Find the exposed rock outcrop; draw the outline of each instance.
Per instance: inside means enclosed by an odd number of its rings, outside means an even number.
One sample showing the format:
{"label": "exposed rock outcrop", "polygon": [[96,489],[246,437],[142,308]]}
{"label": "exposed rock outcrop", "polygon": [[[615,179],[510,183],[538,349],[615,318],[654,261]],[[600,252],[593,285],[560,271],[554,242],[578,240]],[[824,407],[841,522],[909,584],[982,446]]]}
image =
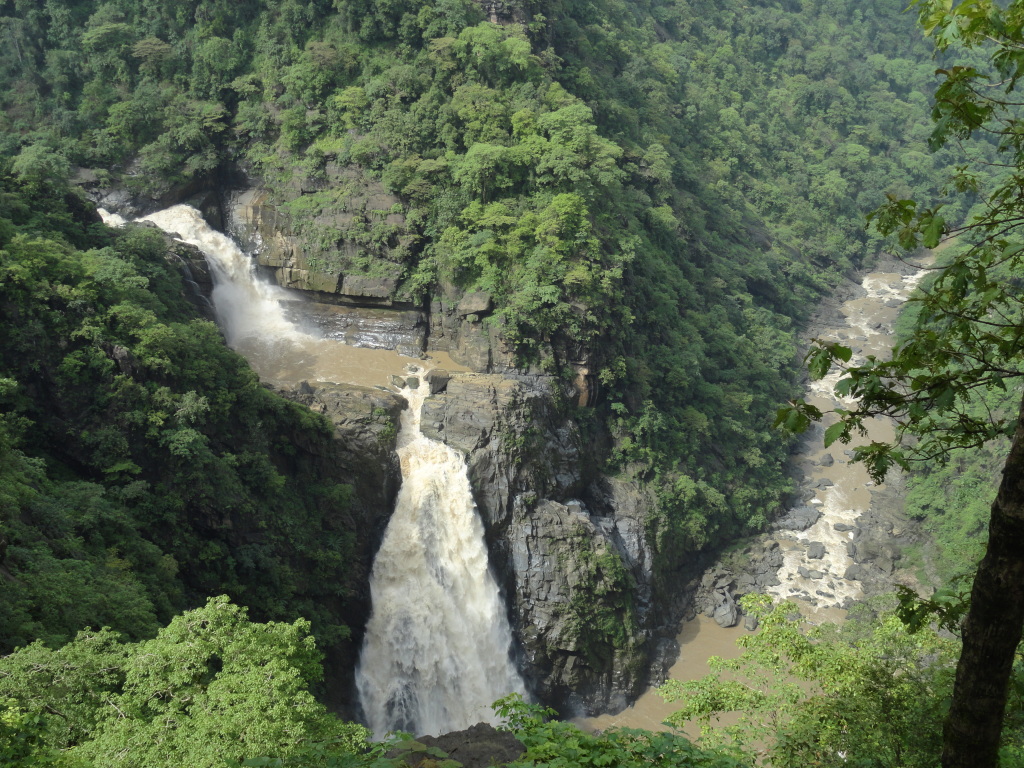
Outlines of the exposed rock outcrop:
{"label": "exposed rock outcrop", "polygon": [[[395,297],[402,268],[399,250],[408,237],[399,199],[385,191],[378,181],[367,176],[359,169],[328,162],[323,171],[324,179],[308,190],[301,182],[297,189],[285,189],[276,194],[259,184],[228,194],[224,208],[226,227],[246,251],[255,254],[258,264],[269,272],[279,285],[313,294],[318,301],[363,306],[412,306]],[[317,194],[317,187],[329,187],[333,190],[330,198],[311,204],[320,212],[303,218],[303,230],[298,232],[282,201]],[[375,272],[368,275],[361,263],[373,259]]]}
{"label": "exposed rock outcrop", "polygon": [[353,502],[372,523],[379,539],[390,515],[400,482],[400,472],[395,448],[400,414],[407,404],[401,396],[378,389],[343,384],[303,382],[297,390],[281,392],[288,398],[306,405],[315,412],[325,415],[335,427],[335,437],[338,442],[338,459],[341,466],[352,479],[354,490]]}
{"label": "exposed rock outcrop", "polygon": [[434,748],[440,750],[451,760],[455,761],[464,768],[491,768],[515,761],[525,753],[526,747],[511,733],[498,730],[486,723],[479,723],[467,729],[436,736],[422,736],[404,748],[399,748],[389,753],[388,758],[399,760],[400,764],[413,768],[425,768],[439,764],[433,755],[428,754],[427,749]]}
{"label": "exposed rock outcrop", "polygon": [[352,486],[351,499],[338,501],[346,510],[345,529],[358,532],[361,542],[351,553],[352,561],[346,565],[359,592],[346,598],[349,609],[348,621],[353,634],[349,640],[326,648],[328,669],[337,675],[331,682],[332,697],[339,706],[350,703],[354,672],[365,626],[370,612],[369,578],[374,558],[394,506],[400,482],[400,469],[395,448],[400,414],[407,404],[399,395],[376,389],[347,385],[303,382],[296,390],[278,390],[284,396],[326,416],[334,426],[334,438],[329,459],[338,476],[345,477]]}
{"label": "exposed rock outcrop", "polygon": [[543,700],[566,712],[596,712],[625,705],[647,681],[648,666],[657,644],[652,640],[651,581],[652,558],[643,531],[648,502],[634,484],[598,477],[574,423],[558,411],[558,385],[551,377],[453,374],[442,392],[425,401],[421,426],[426,436],[443,441],[467,455],[471,483],[485,525],[494,563],[508,594],[512,623],[523,647],[522,671]]}

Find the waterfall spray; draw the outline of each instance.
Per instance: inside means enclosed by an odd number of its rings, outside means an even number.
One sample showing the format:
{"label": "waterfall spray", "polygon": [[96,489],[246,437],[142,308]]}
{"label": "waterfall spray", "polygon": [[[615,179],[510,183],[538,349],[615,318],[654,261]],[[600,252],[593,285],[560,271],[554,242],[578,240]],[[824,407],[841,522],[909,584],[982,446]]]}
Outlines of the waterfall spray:
{"label": "waterfall spray", "polygon": [[395,509],[374,564],[371,580],[372,611],[357,672],[357,686],[368,723],[379,738],[392,729],[435,735],[467,727],[481,721],[495,721],[489,704],[510,692],[524,693],[524,685],[509,657],[511,632],[496,582],[489,571],[483,528],[472,499],[465,460],[456,450],[421,434],[420,415],[428,384],[402,390],[410,405],[403,413],[398,445],[403,481]]}

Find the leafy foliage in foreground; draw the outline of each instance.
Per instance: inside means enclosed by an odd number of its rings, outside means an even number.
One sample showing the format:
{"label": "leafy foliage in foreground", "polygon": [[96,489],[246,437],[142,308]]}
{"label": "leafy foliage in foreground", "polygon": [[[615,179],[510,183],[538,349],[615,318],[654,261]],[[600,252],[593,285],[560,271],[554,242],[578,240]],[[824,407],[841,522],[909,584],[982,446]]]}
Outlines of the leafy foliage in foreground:
{"label": "leafy foliage in foreground", "polygon": [[[336,720],[308,690],[321,676],[320,658],[306,621],[261,624],[248,621],[246,611],[222,598],[211,599],[205,607],[178,615],[151,640],[129,644],[109,629],[83,632],[57,651],[37,642],[0,661],[0,700],[17,702],[2,715],[11,723],[11,731],[35,742],[23,751],[28,755],[52,755],[61,750],[61,764],[145,768],[186,765],[198,768],[219,768],[227,762],[270,752],[286,754],[311,741],[365,746],[366,729]],[[14,739],[0,730],[0,749],[16,746]],[[44,713],[45,719],[26,719],[26,712]]]}
{"label": "leafy foliage in foreground", "polygon": [[[734,660],[711,659],[712,674],[697,681],[669,681],[660,690],[665,699],[684,705],[667,720],[678,728],[693,717],[701,724],[702,744],[731,744],[752,752],[761,748],[772,766],[787,768],[857,765],[898,768],[936,766],[941,744],[941,726],[948,704],[958,643],[924,627],[912,634],[895,615],[885,615],[872,622],[850,621],[841,628],[832,625],[808,626],[788,603],[773,606],[766,596],[745,596],[744,607],[759,617],[762,629],[737,641],[746,651]],[[711,722],[722,712],[740,712],[738,724],[726,726]]]}
{"label": "leafy foliage in foreground", "polygon": [[247,603],[261,617],[311,616],[325,642],[345,635],[340,618],[347,586],[346,554],[351,544],[345,517],[347,490],[329,463],[331,429],[323,419],[268,392],[240,357],[227,348],[214,324],[196,318],[161,235],[141,227],[114,234],[98,222],[55,169],[34,177],[0,160],[0,356],[0,613],[0,652],[41,639],[56,645],[70,640],[84,627],[110,626],[134,639],[150,636],[177,611],[222,590]]}
{"label": "leafy foliage in foreground", "polygon": [[509,764],[509,768],[555,768],[559,766],[618,766],[629,768],[644,766],[694,768],[740,768],[751,764],[718,751],[698,748],[686,739],[669,733],[629,729],[614,729],[597,734],[587,733],[566,722],[550,719],[555,713],[540,706],[528,704],[516,694],[496,702],[495,711],[507,721],[505,728],[515,734],[528,749],[520,760]]}

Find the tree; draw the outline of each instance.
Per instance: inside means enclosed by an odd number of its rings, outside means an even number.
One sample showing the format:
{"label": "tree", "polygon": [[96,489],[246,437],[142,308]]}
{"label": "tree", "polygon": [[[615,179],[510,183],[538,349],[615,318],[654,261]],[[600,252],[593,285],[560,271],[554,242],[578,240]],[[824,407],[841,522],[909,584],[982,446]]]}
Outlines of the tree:
{"label": "tree", "polygon": [[[891,361],[869,360],[852,366],[850,349],[823,342],[807,356],[813,376],[821,377],[835,364],[847,372],[835,390],[858,400],[854,408],[838,411],[841,419],[826,431],[825,442],[848,442],[854,430],[862,431],[865,419],[881,414],[895,418],[902,445],[872,443],[854,450],[875,478],[882,478],[892,466],[908,467],[914,461],[941,461],[953,448],[978,446],[1002,434],[1013,438],[1000,486],[991,508],[988,548],[974,578],[950,712],[945,722],[942,764],[948,768],[993,766],[997,762],[1009,679],[1024,625],[1024,409],[1013,420],[978,414],[968,407],[976,391],[1019,381],[1024,374],[1024,307],[1019,289],[1024,256],[1024,125],[1013,93],[1024,70],[1024,2],[1014,0],[1004,9],[989,0],[952,4],[938,0],[915,0],[923,26],[941,52],[955,45],[985,54],[991,74],[969,65],[937,70],[944,79],[934,96],[932,149],[977,135],[992,137],[1004,159],[998,168],[963,166],[953,182],[961,193],[980,191],[987,177],[990,187],[981,214],[959,226],[949,226],[936,208],[919,208],[914,201],[893,197],[872,216],[881,233],[896,235],[902,248],[935,247],[944,237],[960,244],[919,299],[918,319],[911,337],[895,349]],[[797,427],[822,414],[798,401],[779,416]]]}
{"label": "tree", "polygon": [[10,722],[22,731],[23,713],[48,713],[45,729],[37,728],[32,743],[71,750],[72,757],[110,766],[222,766],[225,760],[241,760],[265,753],[290,754],[308,742],[333,741],[352,743],[354,736],[366,737],[366,730],[337,721],[311,694],[308,687],[321,677],[320,659],[307,621],[258,623],[249,621],[246,610],[221,597],[209,599],[207,606],[178,615],[150,641],[125,645],[117,633],[84,631],[72,642],[53,652],[38,641],[0,661],[0,749],[8,748],[3,723]]}
{"label": "tree", "polygon": [[[911,633],[893,613],[866,623],[851,618],[842,628],[829,624],[809,626],[793,603],[772,604],[769,596],[752,594],[742,598],[744,610],[759,618],[760,631],[736,640],[745,652],[734,660],[710,659],[711,674],[699,680],[668,681],[658,692],[666,701],[682,701],[682,708],[668,717],[666,723],[681,729],[693,718],[701,726],[702,746],[737,746],[750,752],[756,748],[776,768],[802,768],[806,766],[875,766],[879,768],[932,768],[939,749],[939,729],[952,676],[949,664],[957,643],[930,630]],[[740,713],[731,725],[711,724],[723,712]]]}

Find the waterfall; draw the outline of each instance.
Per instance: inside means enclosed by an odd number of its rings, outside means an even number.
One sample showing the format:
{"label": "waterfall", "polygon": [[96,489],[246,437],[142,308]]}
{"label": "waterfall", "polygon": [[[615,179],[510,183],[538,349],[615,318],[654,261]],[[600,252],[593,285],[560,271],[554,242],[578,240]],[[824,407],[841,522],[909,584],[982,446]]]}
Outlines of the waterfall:
{"label": "waterfall", "polygon": [[379,738],[392,729],[434,735],[461,729],[481,721],[495,722],[489,704],[510,692],[524,693],[524,685],[509,657],[511,632],[496,583],[489,571],[483,528],[473,501],[464,457],[448,446],[425,437],[420,430],[420,413],[428,385],[424,382],[402,390],[410,405],[403,413],[398,441],[402,483],[395,509],[374,564],[371,577],[372,614],[369,621],[357,673],[357,687],[369,726]]}
{"label": "waterfall", "polygon": [[[403,413],[397,442],[403,479],[396,507],[373,568],[370,585],[373,608],[357,673],[359,695],[370,726],[380,737],[395,729],[434,734],[460,729],[482,721],[495,721],[489,705],[510,692],[525,693],[525,687],[509,658],[511,632],[497,586],[489,571],[483,528],[473,502],[465,462],[458,452],[422,435],[418,423],[428,384],[402,390],[410,405]],[[205,253],[213,273],[215,314],[229,344],[247,358],[263,380],[290,382],[302,380],[354,381],[360,371],[384,382],[387,373],[407,367],[393,351],[350,348],[340,342],[308,334],[289,319],[281,303],[294,295],[257,277],[253,262],[230,238],[208,227],[198,210],[183,204],[141,218]],[[123,217],[100,210],[105,222],[113,226],[125,225]]]}
{"label": "waterfall", "polygon": [[[201,250],[211,268],[214,286],[212,296],[217,321],[229,345],[245,357],[263,381],[287,388],[301,381],[331,381],[373,386],[383,384],[389,374],[403,371],[407,361],[391,350],[354,348],[324,337],[310,322],[299,324],[292,318],[302,315],[307,304],[297,295],[258,277],[253,259],[241,250],[231,238],[211,228],[196,209],[187,205],[176,205],[136,220],[152,223],[172,236]],[[100,216],[111,226],[123,226],[127,221],[118,214],[99,209]]]}
{"label": "waterfall", "polygon": [[257,279],[253,260],[239,248],[231,238],[209,227],[198,210],[188,205],[178,205],[143,217],[139,221],[150,222],[187,243],[198,247],[206,256],[214,272],[213,300],[219,323],[229,344],[235,348],[247,341],[278,339],[302,341],[310,337],[285,317],[281,302],[292,298],[285,290],[266,281]]}

